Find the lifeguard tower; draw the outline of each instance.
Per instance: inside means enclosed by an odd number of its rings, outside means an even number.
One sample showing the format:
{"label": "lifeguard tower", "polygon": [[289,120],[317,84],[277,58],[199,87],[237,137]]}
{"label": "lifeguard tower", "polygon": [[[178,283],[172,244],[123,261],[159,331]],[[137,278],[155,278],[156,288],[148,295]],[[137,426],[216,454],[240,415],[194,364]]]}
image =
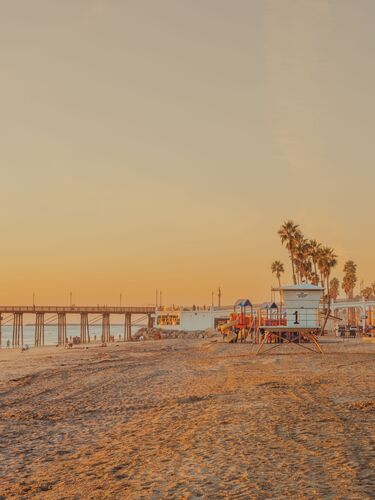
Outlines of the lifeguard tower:
{"label": "lifeguard tower", "polygon": [[275,325],[261,327],[260,332],[263,336],[256,354],[262,353],[286,343],[294,343],[301,347],[322,354],[322,350],[317,339],[317,335],[320,330],[320,316],[319,305],[324,292],[324,288],[310,284],[289,285],[274,290],[282,292],[284,306],[280,316],[279,324]]}

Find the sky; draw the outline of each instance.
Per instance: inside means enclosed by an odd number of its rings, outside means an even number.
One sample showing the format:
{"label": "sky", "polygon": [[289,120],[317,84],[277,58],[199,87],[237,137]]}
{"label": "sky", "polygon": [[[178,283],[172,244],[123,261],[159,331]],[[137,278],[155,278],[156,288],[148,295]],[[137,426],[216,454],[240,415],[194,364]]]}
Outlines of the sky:
{"label": "sky", "polygon": [[122,293],[122,303],[140,305],[155,302],[155,289],[163,290],[164,304],[210,304],[212,291],[221,286],[224,304],[245,296],[254,301],[267,300],[276,281],[269,270],[273,259],[282,260],[287,270],[283,282],[291,282],[289,257],[280,242],[276,231],[287,218],[299,223],[306,235],[334,248],[340,259],[335,274],[340,278],[345,260],[352,259],[358,264],[358,275],[365,283],[375,281],[373,210],[374,200],[375,34],[373,27],[375,4],[372,0],[32,0],[0,0],[0,129],[1,219],[0,304],[31,304],[34,291],[37,304],[66,304],[72,291],[75,304],[118,304]]}

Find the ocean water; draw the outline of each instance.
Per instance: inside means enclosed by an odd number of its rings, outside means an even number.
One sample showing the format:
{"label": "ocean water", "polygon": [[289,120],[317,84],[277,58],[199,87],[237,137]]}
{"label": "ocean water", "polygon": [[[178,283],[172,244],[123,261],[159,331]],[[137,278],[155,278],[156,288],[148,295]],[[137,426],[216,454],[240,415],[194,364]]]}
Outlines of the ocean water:
{"label": "ocean water", "polygon": [[[45,345],[57,345],[58,337],[58,329],[57,325],[45,325],[44,335],[45,337]],[[24,326],[23,332],[24,338],[23,345],[27,344],[30,348],[34,346],[35,326],[31,325]],[[11,349],[13,328],[12,325],[2,325],[2,335],[1,348],[7,348],[7,341],[9,341],[9,345]],[[122,340],[124,339],[124,325],[118,324],[111,324],[111,335],[115,336],[115,341]],[[95,335],[97,341],[101,341],[102,325],[89,325],[90,340],[95,341]],[[68,339],[72,338],[76,336],[80,336],[80,325],[72,324],[71,325],[67,324],[67,335]],[[140,329],[141,325],[139,326],[132,326],[132,333],[134,333]]]}

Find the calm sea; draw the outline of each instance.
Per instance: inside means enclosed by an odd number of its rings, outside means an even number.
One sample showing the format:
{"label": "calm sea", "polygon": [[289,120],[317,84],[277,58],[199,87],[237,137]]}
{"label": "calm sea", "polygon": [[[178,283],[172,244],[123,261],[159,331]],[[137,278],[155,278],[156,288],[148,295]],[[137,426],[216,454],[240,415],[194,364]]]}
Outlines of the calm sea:
{"label": "calm sea", "polygon": [[[57,345],[58,333],[57,325],[45,325],[45,345]],[[2,340],[1,347],[6,349],[8,339],[11,347],[13,326],[9,325],[2,325]],[[34,346],[35,327],[31,325],[29,326],[24,326],[24,345]],[[111,335],[114,335],[116,341],[124,338],[124,326],[119,324],[113,324],[111,327]],[[91,340],[95,340],[96,335],[96,340],[100,341],[102,329],[101,325],[90,325],[89,331]],[[67,335],[68,339],[80,335],[80,325],[71,325],[67,324]],[[132,333],[138,331],[142,326],[132,326]]]}

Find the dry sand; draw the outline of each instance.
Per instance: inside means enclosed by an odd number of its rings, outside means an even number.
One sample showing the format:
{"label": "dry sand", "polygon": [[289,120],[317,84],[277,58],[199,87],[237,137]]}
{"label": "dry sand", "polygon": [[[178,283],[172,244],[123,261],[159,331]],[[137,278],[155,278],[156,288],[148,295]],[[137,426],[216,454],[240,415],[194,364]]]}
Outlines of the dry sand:
{"label": "dry sand", "polygon": [[350,342],[324,345],[325,354],[321,356],[289,346],[260,357],[253,356],[249,345],[230,345],[204,340],[177,340],[132,343],[86,349],[39,348],[22,353],[4,349],[0,351],[0,498],[77,499],[198,498],[341,498],[356,499],[375,498],[375,345]]}

